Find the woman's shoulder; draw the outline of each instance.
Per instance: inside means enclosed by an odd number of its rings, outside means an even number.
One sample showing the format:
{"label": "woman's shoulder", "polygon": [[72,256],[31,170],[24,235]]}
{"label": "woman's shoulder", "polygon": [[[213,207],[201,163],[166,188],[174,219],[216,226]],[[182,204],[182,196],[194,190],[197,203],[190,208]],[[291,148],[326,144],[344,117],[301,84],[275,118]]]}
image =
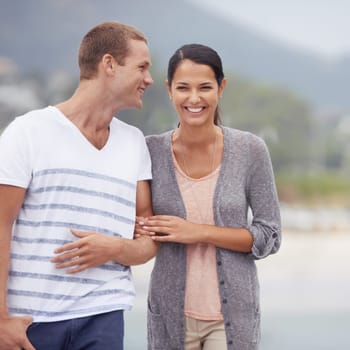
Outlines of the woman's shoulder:
{"label": "woman's shoulder", "polygon": [[247,145],[260,145],[265,143],[263,139],[259,136],[251,132],[229,127],[222,127],[225,138],[226,137],[230,140],[228,141],[235,142],[241,144],[243,143]]}
{"label": "woman's shoulder", "polygon": [[147,144],[149,147],[153,147],[158,146],[162,144],[167,144],[168,141],[173,131],[172,130],[159,134],[155,134],[146,136],[146,140]]}

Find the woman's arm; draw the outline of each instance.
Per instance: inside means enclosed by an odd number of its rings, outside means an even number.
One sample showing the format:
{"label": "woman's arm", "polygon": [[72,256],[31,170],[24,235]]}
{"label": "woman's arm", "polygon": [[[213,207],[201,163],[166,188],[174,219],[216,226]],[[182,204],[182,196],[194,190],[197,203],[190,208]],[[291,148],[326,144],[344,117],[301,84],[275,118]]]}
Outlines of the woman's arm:
{"label": "woman's arm", "polygon": [[[251,252],[253,241],[253,237],[247,229],[243,228],[229,228],[203,224],[196,224],[175,216],[158,215],[145,219],[143,225],[141,226],[143,230],[148,231],[154,241],[161,242],[174,242],[187,244],[196,243],[209,243],[221,248],[227,249],[240,252]],[[156,234],[153,232],[162,233],[163,235]]]}
{"label": "woman's arm", "polygon": [[275,183],[272,165],[268,149],[265,143],[262,139],[256,137],[251,141],[250,150],[250,154],[251,164],[248,173],[246,185],[247,200],[252,212],[253,219],[251,224],[246,227],[251,233],[253,237],[252,255],[256,259],[260,259],[265,257],[278,251],[281,243],[281,223],[279,203]]}

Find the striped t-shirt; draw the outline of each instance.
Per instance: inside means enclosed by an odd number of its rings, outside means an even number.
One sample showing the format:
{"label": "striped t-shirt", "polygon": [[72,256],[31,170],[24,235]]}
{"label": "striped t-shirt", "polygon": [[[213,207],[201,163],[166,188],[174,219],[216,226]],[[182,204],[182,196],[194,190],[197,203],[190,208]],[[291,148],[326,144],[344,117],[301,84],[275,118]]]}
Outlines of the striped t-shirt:
{"label": "striped t-shirt", "polygon": [[102,266],[90,269],[74,275],[66,274],[64,270],[56,269],[51,260],[57,247],[76,239],[70,232],[71,228],[84,231],[94,231],[104,234],[132,239],[134,227],[136,190],[137,181],[151,179],[151,170],[150,159],[143,135],[140,130],[114,118],[110,125],[110,133],[106,145],[100,150],[94,147],[82,134],[79,129],[64,116],[57,108],[51,106],[40,110],[34,111],[15,119],[2,134],[0,140],[0,183],[27,188],[27,194],[13,229],[8,286],[8,303],[10,313],[14,315],[32,315],[35,322],[47,322],[75,318],[122,309],[129,309],[132,305],[135,292],[131,278],[130,268],[111,261]]}

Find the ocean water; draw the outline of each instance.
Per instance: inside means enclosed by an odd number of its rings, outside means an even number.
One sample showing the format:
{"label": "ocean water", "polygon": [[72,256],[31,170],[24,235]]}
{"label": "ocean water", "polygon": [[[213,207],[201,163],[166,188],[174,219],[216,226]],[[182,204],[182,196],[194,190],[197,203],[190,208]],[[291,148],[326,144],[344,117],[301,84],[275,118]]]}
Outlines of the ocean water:
{"label": "ocean water", "polygon": [[[260,350],[350,350],[350,266],[349,262],[350,238],[350,233],[327,232],[317,233],[286,232],[283,236],[283,243],[279,253],[257,262],[261,291],[262,325],[262,337]],[[147,349],[146,342],[146,302],[149,276],[153,262],[133,268],[137,296],[133,310],[125,313],[125,350],[140,350]]]}

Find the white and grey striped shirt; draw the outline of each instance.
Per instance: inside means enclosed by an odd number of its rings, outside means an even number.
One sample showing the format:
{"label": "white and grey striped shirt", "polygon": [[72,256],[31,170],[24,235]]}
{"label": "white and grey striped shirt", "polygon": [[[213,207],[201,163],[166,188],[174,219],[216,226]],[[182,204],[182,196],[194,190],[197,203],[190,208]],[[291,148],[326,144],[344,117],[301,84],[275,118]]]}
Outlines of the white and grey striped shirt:
{"label": "white and grey striped shirt", "polygon": [[3,133],[0,140],[0,183],[22,187],[27,189],[26,197],[14,226],[11,246],[10,267],[8,283],[8,299],[9,309],[12,314],[33,316],[35,322],[57,321],[117,310],[130,308],[135,294],[129,267],[123,266],[111,261],[104,265],[75,275],[66,274],[64,270],[57,270],[51,260],[56,248],[75,239],[70,230],[94,231],[113,236],[119,236],[132,239],[134,227],[136,188],[137,181],[151,178],[151,170],[150,159],[143,135],[139,130],[114,118],[110,126],[110,136],[105,146],[100,151],[89,143],[76,126],[63,116],[57,108],[51,106],[16,118]]}

